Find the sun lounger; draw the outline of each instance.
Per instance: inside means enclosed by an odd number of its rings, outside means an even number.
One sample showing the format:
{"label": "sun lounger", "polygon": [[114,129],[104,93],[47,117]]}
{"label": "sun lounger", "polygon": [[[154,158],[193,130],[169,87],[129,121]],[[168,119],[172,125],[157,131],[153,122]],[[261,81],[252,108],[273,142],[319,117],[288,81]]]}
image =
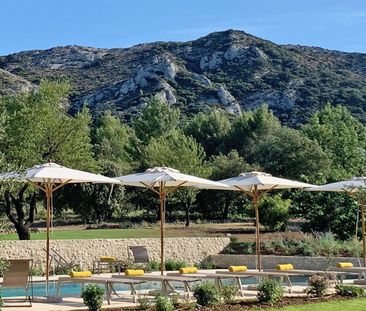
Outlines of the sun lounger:
{"label": "sun lounger", "polygon": [[243,285],[242,284],[241,279],[243,278],[252,277],[250,276],[241,276],[243,275],[238,276],[234,274],[230,274],[211,273],[201,273],[203,272],[188,274],[190,273],[182,274],[181,274],[177,272],[167,272],[167,276],[183,277],[188,278],[193,278],[202,280],[205,279],[213,280],[216,286],[220,289],[224,288],[224,284],[223,280],[228,279],[229,279],[233,280],[233,284],[238,290],[240,297],[244,297]]}
{"label": "sun lounger", "polygon": [[358,279],[366,279],[366,267],[349,267],[347,268],[334,268],[333,271],[340,272],[344,272],[348,274],[353,274],[358,275]]}
{"label": "sun lounger", "polygon": [[237,277],[257,277],[261,279],[266,278],[278,278],[280,283],[284,284],[284,279],[288,286],[289,293],[292,293],[292,288],[293,286],[290,277],[293,276],[300,276],[303,274],[299,273],[289,273],[286,271],[262,271],[252,270],[248,270],[244,272],[238,272],[220,271],[216,272],[216,274],[221,275],[229,275]]}
{"label": "sun lounger", "polygon": [[119,275],[121,273],[122,267],[127,263],[123,260],[118,260],[114,258],[116,257],[110,257],[110,259],[103,259],[103,257],[102,257],[98,260],[94,260],[93,265],[93,273],[97,273],[99,275],[101,271],[106,270],[113,274],[115,267],[117,267]]}
{"label": "sun lounger", "polygon": [[263,271],[266,272],[285,272],[289,274],[299,275],[306,276],[311,276],[315,274],[321,273],[325,273],[332,274],[336,276],[336,282],[339,283],[343,283],[344,277],[346,274],[347,276],[347,272],[339,271],[330,271],[314,270],[296,269],[286,270],[280,271],[276,269],[267,269]]}
{"label": "sun lounger", "polygon": [[113,284],[120,284],[129,285],[130,289],[133,300],[133,302],[137,303],[138,294],[135,286],[146,282],[142,280],[135,280],[128,278],[121,279],[104,277],[85,277],[81,278],[67,277],[58,277],[56,297],[61,297],[61,283],[71,283],[82,284],[82,289],[85,284],[103,284],[105,288],[106,298],[109,305],[113,293],[117,295],[116,291],[113,287]]}
{"label": "sun lounger", "polygon": [[[2,300],[5,302],[14,302],[18,301],[25,302],[29,302],[30,306],[32,306],[33,294],[33,281],[31,271],[32,271],[33,261],[30,259],[21,259],[17,260],[7,260],[10,266],[4,272],[3,280],[1,288],[20,288],[24,289],[26,295],[25,300],[20,300],[16,298],[8,298]],[[12,304],[11,304],[11,306],[17,306]]]}
{"label": "sun lounger", "polygon": [[[66,260],[65,258],[61,256],[62,255],[52,248],[50,250],[50,262],[49,264],[51,269],[51,273],[56,274],[66,274],[75,269],[79,267],[79,264]],[[46,249],[42,249],[45,251],[46,253]]]}
{"label": "sun lounger", "polygon": [[366,285],[366,280],[364,279],[357,279],[359,280],[355,280],[352,282],[356,285]]}
{"label": "sun lounger", "polygon": [[150,259],[148,253],[148,252],[145,246],[130,246],[128,247],[132,254],[131,262],[134,264],[141,264],[146,266],[150,261]]}
{"label": "sun lounger", "polygon": [[165,275],[143,274],[145,275],[139,276],[112,275],[112,278],[124,280],[122,279],[129,279],[137,281],[153,282],[157,282],[161,284],[162,292],[166,295],[173,293],[178,293],[173,283],[179,283],[183,284],[184,291],[183,296],[188,298],[191,297],[193,291],[192,288],[192,284],[198,282],[202,281],[202,278],[198,277],[195,278],[193,277],[173,276]]}

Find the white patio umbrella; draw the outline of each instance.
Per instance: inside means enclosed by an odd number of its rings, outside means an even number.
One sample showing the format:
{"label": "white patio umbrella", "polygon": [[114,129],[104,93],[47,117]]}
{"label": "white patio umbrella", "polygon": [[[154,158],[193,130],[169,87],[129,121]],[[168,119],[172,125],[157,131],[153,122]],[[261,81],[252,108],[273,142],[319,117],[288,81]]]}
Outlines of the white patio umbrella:
{"label": "white patio umbrella", "polygon": [[[350,196],[354,196],[358,191],[366,189],[366,177],[355,177],[350,180],[343,181],[331,183],[316,187],[312,187],[305,190],[312,191],[318,191],[339,192],[343,192]],[[366,242],[365,233],[366,229],[365,222],[365,212],[364,203],[362,199],[359,203],[359,207],[361,212],[362,236],[363,254],[362,252],[364,266],[366,267]]]}
{"label": "white patio umbrella", "polygon": [[256,264],[258,270],[261,270],[260,241],[259,218],[259,200],[262,195],[276,189],[300,188],[313,187],[313,185],[309,184],[286,179],[274,177],[266,172],[253,172],[243,173],[236,177],[231,178],[219,181],[220,183],[228,185],[230,190],[240,191],[245,194],[251,197],[252,199],[255,210],[256,224],[256,251],[257,259]]}
{"label": "white patio umbrella", "polygon": [[168,194],[182,187],[194,187],[202,189],[225,189],[229,187],[220,183],[197,177],[180,173],[178,170],[167,167],[155,167],[146,170],[145,172],[128,175],[124,176],[116,177],[116,179],[120,180],[123,185],[148,188],[159,196],[160,204],[160,222],[161,226],[160,230],[161,242],[161,260],[160,269],[162,276],[164,269],[164,247],[165,225],[165,202]]}
{"label": "white patio umbrella", "polygon": [[46,214],[46,288],[48,293],[49,266],[50,248],[50,224],[52,205],[52,197],[54,192],[67,184],[80,183],[96,183],[117,184],[121,184],[118,180],[101,175],[68,168],[54,163],[44,163],[46,164],[36,165],[26,170],[24,174],[14,173],[8,173],[0,176],[0,180],[5,180],[21,182],[28,182],[44,192],[46,195],[46,205],[47,209]]}

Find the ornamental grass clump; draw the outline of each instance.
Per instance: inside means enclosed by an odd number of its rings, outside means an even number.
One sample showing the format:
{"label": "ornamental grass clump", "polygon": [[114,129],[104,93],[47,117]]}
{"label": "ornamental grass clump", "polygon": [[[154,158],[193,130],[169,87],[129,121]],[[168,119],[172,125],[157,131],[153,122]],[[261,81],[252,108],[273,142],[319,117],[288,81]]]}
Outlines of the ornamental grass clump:
{"label": "ornamental grass clump", "polygon": [[163,296],[159,295],[161,296],[157,296],[156,301],[156,307],[155,305],[156,311],[174,311],[174,307],[173,304],[170,299],[166,298],[168,297]]}
{"label": "ornamental grass clump", "polygon": [[262,303],[274,304],[282,300],[283,294],[283,289],[279,282],[275,280],[271,279],[268,279],[261,282],[258,287],[257,290],[258,291],[257,296],[258,301]]}
{"label": "ornamental grass clump", "polygon": [[151,260],[147,265],[145,271],[149,272],[154,271],[159,271],[160,269],[160,262],[159,262],[155,260]]}
{"label": "ornamental grass clump", "polygon": [[226,285],[221,288],[221,296],[224,302],[229,304],[235,302],[235,297],[237,294],[238,290],[235,286],[231,285]]}
{"label": "ornamental grass clump", "polygon": [[152,307],[151,306],[149,299],[146,295],[142,295],[138,296],[138,310],[144,311],[146,310],[148,310]]}
{"label": "ornamental grass clump", "polygon": [[178,261],[171,259],[167,259],[165,263],[165,270],[168,271],[175,271],[180,269],[181,268],[187,267],[189,265],[186,262],[182,261]]}

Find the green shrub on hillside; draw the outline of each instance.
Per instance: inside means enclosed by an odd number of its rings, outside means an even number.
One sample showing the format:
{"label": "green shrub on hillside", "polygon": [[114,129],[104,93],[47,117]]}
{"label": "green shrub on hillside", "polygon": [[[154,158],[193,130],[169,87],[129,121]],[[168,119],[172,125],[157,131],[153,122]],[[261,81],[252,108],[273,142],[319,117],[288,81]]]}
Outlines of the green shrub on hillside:
{"label": "green shrub on hillside", "polygon": [[291,200],[285,200],[279,195],[272,196],[265,196],[260,202],[259,208],[260,220],[261,224],[265,226],[268,229],[272,231],[285,231],[289,217],[289,208],[291,204]]}
{"label": "green shrub on hillside", "polygon": [[[330,257],[335,256],[356,257],[361,254],[361,244],[359,240],[355,239],[344,241],[337,240],[334,235],[330,233],[308,236],[304,236],[304,240],[283,239],[279,239],[261,243],[261,253],[268,255],[301,256],[321,256]],[[251,242],[239,242],[235,239],[232,239],[230,243],[222,252],[224,254],[255,254],[255,244]]]}

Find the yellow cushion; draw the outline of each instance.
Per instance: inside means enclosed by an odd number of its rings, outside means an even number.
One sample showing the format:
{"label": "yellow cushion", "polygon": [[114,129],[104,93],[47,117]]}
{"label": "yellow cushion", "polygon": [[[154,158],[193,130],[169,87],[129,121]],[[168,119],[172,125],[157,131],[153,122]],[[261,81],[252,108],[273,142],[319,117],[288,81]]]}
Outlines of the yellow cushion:
{"label": "yellow cushion", "polygon": [[276,269],[282,271],[289,270],[293,270],[294,268],[292,264],[280,264],[276,266]]}
{"label": "yellow cushion", "polygon": [[126,269],[125,271],[125,275],[128,276],[140,276],[144,275],[144,270],[140,269]]}
{"label": "yellow cushion", "polygon": [[198,271],[199,270],[195,267],[183,267],[185,268],[180,268],[179,271],[180,274],[188,274],[197,273]]}
{"label": "yellow cushion", "polygon": [[247,266],[229,266],[229,268],[228,268],[230,272],[243,272],[247,271]]}
{"label": "yellow cushion", "polygon": [[101,256],[100,259],[100,261],[116,261],[116,257],[112,256]]}
{"label": "yellow cushion", "polygon": [[337,264],[337,268],[352,268],[353,266],[354,265],[350,262],[340,262],[338,263]]}
{"label": "yellow cushion", "polygon": [[75,278],[90,277],[92,276],[92,272],[88,271],[71,271],[70,273],[70,277]]}

